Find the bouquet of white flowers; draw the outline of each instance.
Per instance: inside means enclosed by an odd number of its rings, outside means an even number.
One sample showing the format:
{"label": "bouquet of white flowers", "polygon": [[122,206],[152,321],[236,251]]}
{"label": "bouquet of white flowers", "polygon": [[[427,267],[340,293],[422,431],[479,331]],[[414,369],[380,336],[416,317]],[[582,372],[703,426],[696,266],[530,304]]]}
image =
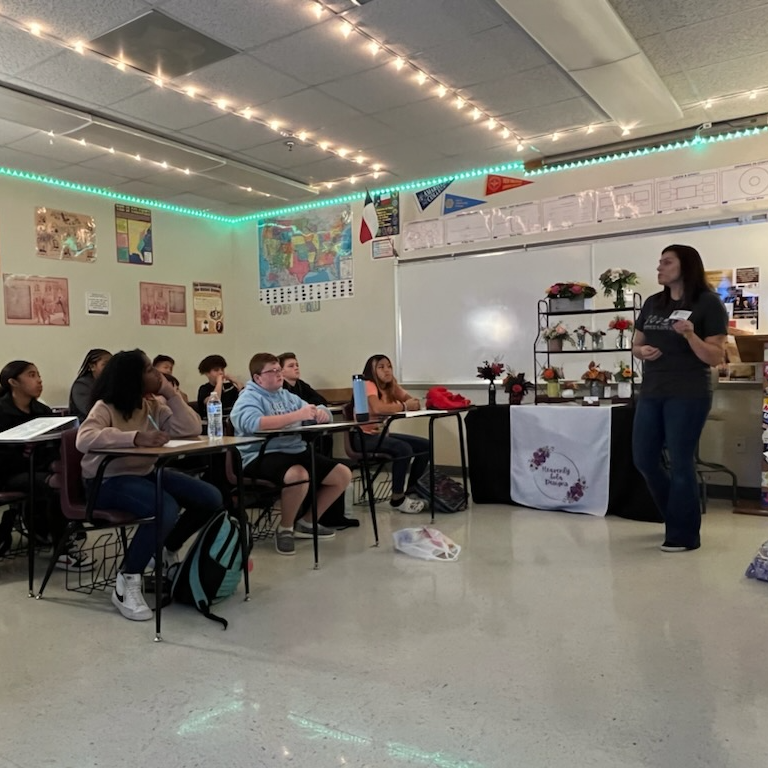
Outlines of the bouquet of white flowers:
{"label": "bouquet of white flowers", "polygon": [[615,294],[614,307],[619,308],[625,308],[624,288],[638,284],[638,278],[635,272],[624,269],[609,269],[600,275],[599,279],[604,291],[604,296],[610,296]]}

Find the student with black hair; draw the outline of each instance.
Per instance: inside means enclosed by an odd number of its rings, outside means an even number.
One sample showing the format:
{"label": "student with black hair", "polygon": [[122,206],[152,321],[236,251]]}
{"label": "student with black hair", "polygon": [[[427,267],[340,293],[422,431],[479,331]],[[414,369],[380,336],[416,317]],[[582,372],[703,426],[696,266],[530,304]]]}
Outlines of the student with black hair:
{"label": "student with black hair", "polygon": [[[0,372],[0,432],[23,424],[36,418],[53,416],[53,410],[39,400],[43,390],[42,378],[36,366],[29,361],[18,360],[8,363]],[[35,531],[38,542],[45,543],[57,541],[64,534],[66,523],[61,511],[58,492],[53,486],[55,476],[50,469],[52,462],[59,459],[59,449],[55,447],[38,447],[35,453],[36,468],[34,478],[35,502]],[[24,445],[7,445],[0,447],[0,489],[7,491],[26,491],[30,488],[29,459]],[[93,569],[93,562],[73,541],[59,558],[55,566],[64,569],[85,571]],[[0,524],[0,538],[7,539],[12,521],[11,516],[5,516]]]}
{"label": "student with black hair", "polygon": [[70,391],[69,400],[69,410],[71,414],[77,416],[81,424],[87,415],[92,404],[91,396],[94,384],[106,364],[111,357],[111,353],[104,349],[96,348],[90,350],[85,357]]}
{"label": "student with black hair", "polygon": [[201,385],[198,391],[197,400],[199,413],[205,414],[208,400],[213,392],[217,394],[222,404],[222,409],[225,414],[229,413],[234,405],[244,385],[226,372],[227,363],[223,356],[214,354],[206,357],[201,361],[198,367],[199,373],[206,376],[209,381],[205,384]]}
{"label": "student with black hair", "polygon": [[[175,364],[175,361],[171,356],[161,354],[156,356],[152,361],[152,365],[163,374],[173,376],[173,372]],[[181,396],[185,403],[189,402],[187,394],[180,389],[180,382],[174,376],[175,386],[180,396]]]}
{"label": "student with black hair", "polygon": [[[112,461],[105,471],[96,502],[99,507],[126,511],[138,517],[156,517],[156,522],[139,526],[127,551],[112,594],[112,602],[125,618],[145,621],[153,616],[141,592],[141,576],[155,551],[155,525],[160,525],[164,547],[163,560],[166,568],[178,560],[177,553],[183,543],[222,508],[222,495],[213,485],[171,469],[163,470],[163,508],[156,509],[155,484],[155,459],[143,456],[126,456]],[[77,447],[83,453],[82,474],[89,492],[103,457],[90,451],[98,449],[163,446],[171,438],[198,437],[202,431],[200,419],[140,350],[118,352],[107,364],[94,389],[94,405],[78,432]],[[185,511],[179,518],[181,506]]]}

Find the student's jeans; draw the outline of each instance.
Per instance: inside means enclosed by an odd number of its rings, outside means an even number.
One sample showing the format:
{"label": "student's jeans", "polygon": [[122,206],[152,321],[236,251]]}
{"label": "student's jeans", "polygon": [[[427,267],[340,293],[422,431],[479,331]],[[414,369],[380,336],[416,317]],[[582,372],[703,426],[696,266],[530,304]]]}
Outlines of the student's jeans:
{"label": "student's jeans", "polygon": [[[406,488],[405,481],[410,465],[411,470],[408,480],[407,493],[415,489],[417,482],[427,469],[429,462],[429,441],[424,438],[412,435],[400,434],[395,435],[389,434],[382,439],[379,434],[363,434],[367,451],[390,455],[393,459],[392,466],[392,491],[394,495],[402,494]],[[355,449],[359,450],[359,435],[355,432],[352,436],[352,444]]]}
{"label": "student's jeans", "polygon": [[[165,469],[163,473],[162,507],[159,511],[156,522],[138,526],[127,552],[121,570],[125,573],[142,573],[155,552],[155,524],[161,525],[160,539],[169,551],[177,551],[188,538],[205,525],[222,507],[223,502],[221,493],[215,486],[175,470]],[[139,518],[156,517],[156,472],[143,476],[125,475],[103,478],[96,502],[96,508],[125,511]],[[93,480],[85,482],[89,491]],[[179,518],[180,508],[184,508],[184,512]]]}
{"label": "student's jeans", "polygon": [[[635,466],[645,478],[650,492],[665,521],[667,543],[680,546],[697,547],[700,543],[701,507],[695,465],[696,448],[711,406],[711,397],[692,398],[672,397],[640,397],[636,410],[633,429],[633,457]],[[663,451],[666,447],[669,469],[663,463]]]}

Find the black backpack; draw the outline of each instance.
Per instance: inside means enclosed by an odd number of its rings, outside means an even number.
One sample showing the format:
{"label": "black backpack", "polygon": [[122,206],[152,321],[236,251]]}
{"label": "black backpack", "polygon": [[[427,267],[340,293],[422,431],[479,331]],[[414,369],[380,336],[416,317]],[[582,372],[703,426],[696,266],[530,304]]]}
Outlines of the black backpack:
{"label": "black backpack", "polygon": [[[436,512],[449,513],[454,513],[465,510],[467,506],[467,499],[463,485],[444,473],[436,470],[434,474],[435,480],[435,495],[434,504]],[[416,490],[419,495],[428,502],[430,501],[430,479],[428,469],[417,482]]]}
{"label": "black backpack", "polygon": [[228,621],[210,612],[211,606],[236,592],[243,570],[243,557],[240,524],[224,510],[217,515],[203,528],[173,577],[171,593],[174,600],[194,606],[209,619],[220,622],[226,630]]}

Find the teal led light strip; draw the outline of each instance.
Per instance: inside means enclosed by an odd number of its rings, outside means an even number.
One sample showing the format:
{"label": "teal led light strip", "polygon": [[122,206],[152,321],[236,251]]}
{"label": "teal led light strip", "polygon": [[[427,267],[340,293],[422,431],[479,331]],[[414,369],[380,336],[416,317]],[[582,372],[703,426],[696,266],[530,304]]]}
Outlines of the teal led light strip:
{"label": "teal led light strip", "polygon": [[695,147],[758,135],[768,130],[768,125],[709,137],[696,136],[693,138],[652,147],[640,148],[583,160],[573,161],[525,172],[525,176],[535,176],[620,160],[644,156],[670,151]]}
{"label": "teal led light strip", "polygon": [[[182,215],[229,224],[248,223],[339,204],[348,203],[363,199],[365,194],[363,190],[337,197],[317,200],[277,209],[264,210],[240,216],[229,216],[122,193],[106,188],[81,184],[30,172],[7,168],[0,166],[0,175],[101,197],[129,204],[145,206]],[[661,145],[614,153],[598,157],[559,164],[526,172],[521,161],[475,169],[428,179],[422,179],[370,190],[373,194],[381,194],[410,191],[443,183],[474,178],[491,173],[522,172],[525,177],[532,177],[669,151],[692,148],[764,134],[768,129],[768,125],[704,138],[697,136],[693,138]]]}
{"label": "teal led light strip", "polygon": [[152,199],[139,197],[122,193],[106,188],[92,186],[64,180],[44,175],[7,168],[0,166],[0,176],[4,176],[39,183],[72,191],[111,199],[123,203],[146,206],[182,215],[226,223],[235,223],[239,218],[213,213],[198,209],[190,208]]}

